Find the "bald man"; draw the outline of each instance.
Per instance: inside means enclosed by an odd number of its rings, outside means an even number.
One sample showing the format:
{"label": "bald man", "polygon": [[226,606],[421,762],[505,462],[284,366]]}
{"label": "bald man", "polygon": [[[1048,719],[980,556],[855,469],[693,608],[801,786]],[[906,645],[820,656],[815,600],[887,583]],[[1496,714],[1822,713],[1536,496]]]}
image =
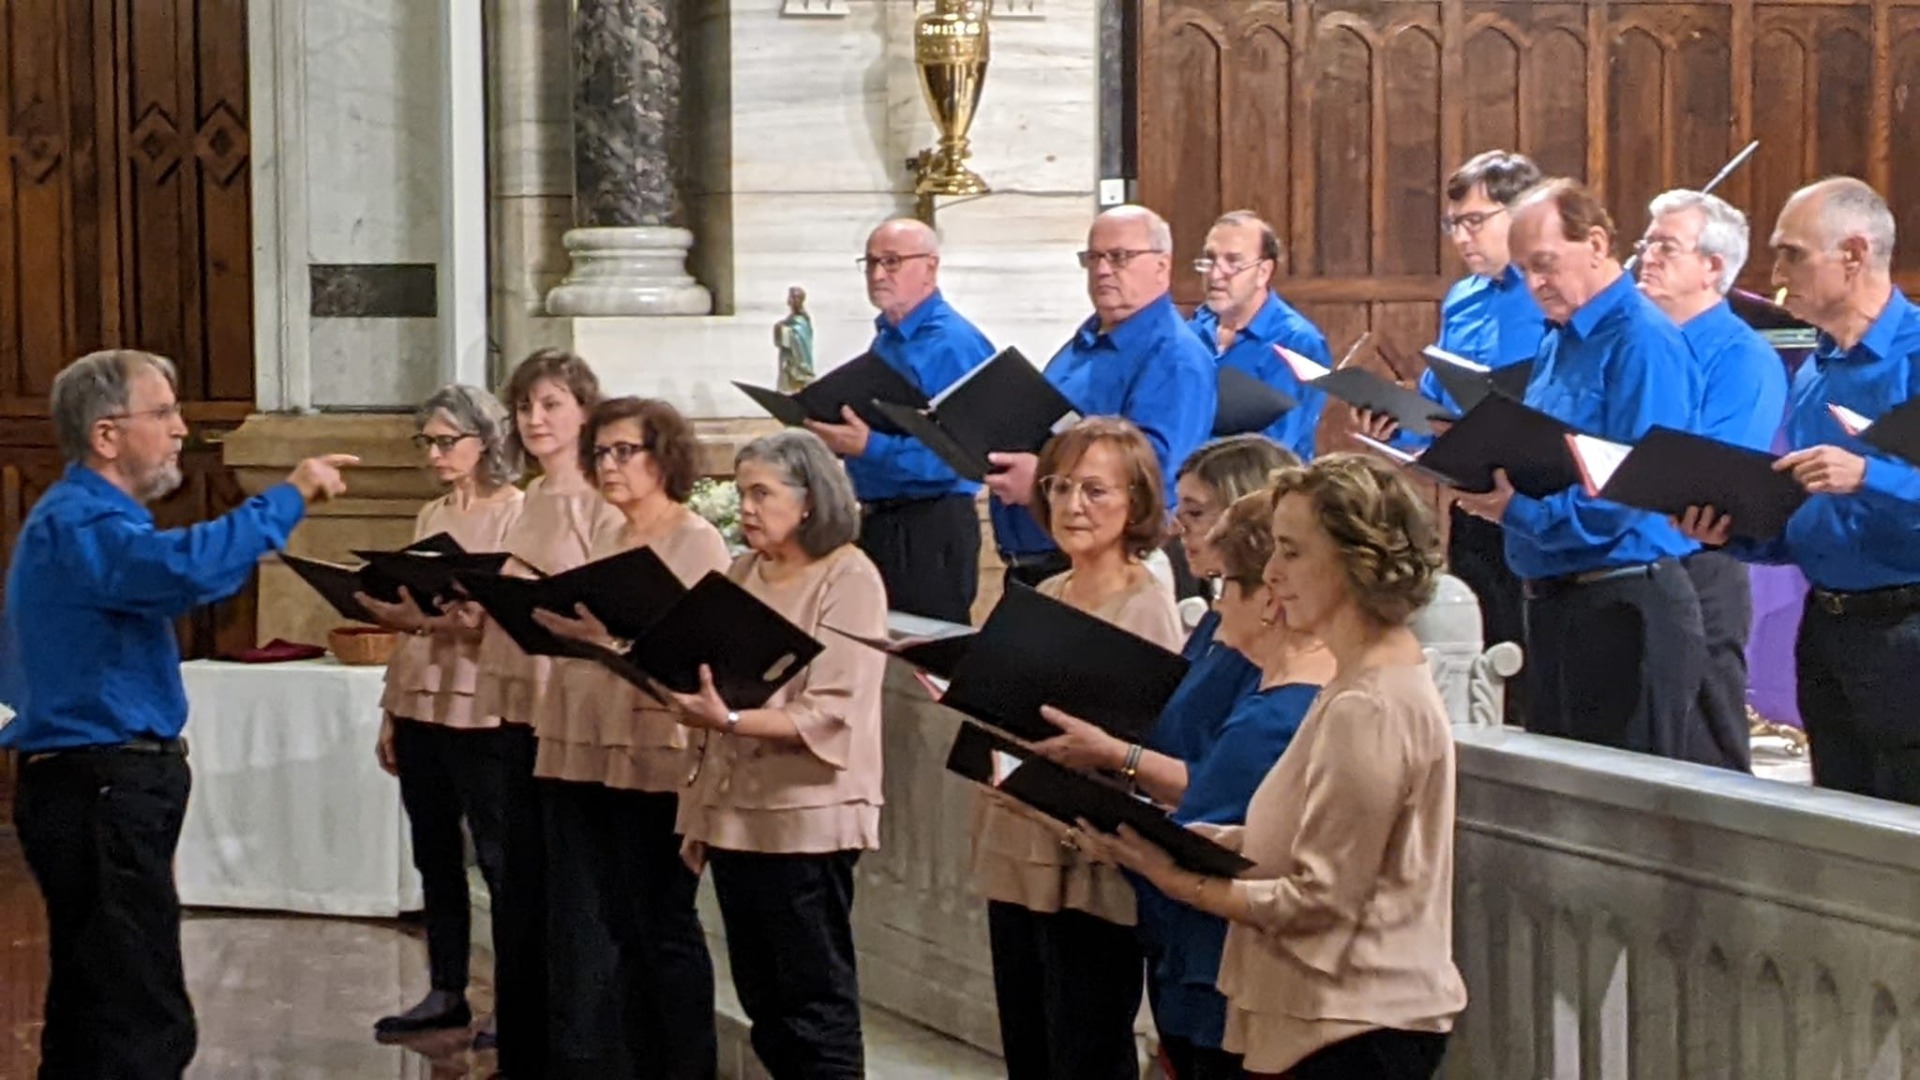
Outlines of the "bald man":
{"label": "bald man", "polygon": [[[883,574],[891,609],[963,624],[968,623],[977,589],[981,531],[975,500],[979,486],[960,477],[926,445],[910,437],[873,432],[850,408],[844,408],[840,424],[809,422],[807,426],[843,458],[863,509],[860,544]],[[937,285],[940,260],[938,237],[930,227],[912,218],[885,221],[870,234],[861,260],[870,301],[878,311],[871,351],[932,398],[996,351],[988,339],[946,302]]]}
{"label": "bald man", "polygon": [[[1167,222],[1148,208],[1127,205],[1102,212],[1090,228],[1086,250],[1078,253],[1094,312],[1047,364],[1045,374],[1082,416],[1121,415],[1141,428],[1154,448],[1163,478],[1168,512],[1175,503],[1173,479],[1178,465],[1210,435],[1217,405],[1216,366],[1211,349],[1190,331],[1170,298],[1173,239]],[[1032,585],[1066,569],[1067,561],[1027,509],[1034,490],[1036,454],[998,453],[988,458],[998,470],[986,480],[994,497],[990,508],[996,537],[1009,580]]]}
{"label": "bald man", "polygon": [[1920,806],[1920,725],[1912,706],[1920,692],[1920,473],[1848,435],[1829,410],[1835,404],[1872,419],[1920,394],[1920,310],[1892,284],[1895,220],[1882,196],[1856,178],[1831,178],[1803,188],[1787,201],[1772,232],[1773,283],[1786,289],[1785,307],[1820,331],[1814,356],[1799,368],[1790,391],[1786,432],[1790,452],[1778,461],[1811,494],[1778,538],[1766,543],[1730,539],[1730,522],[1709,507],[1693,508],[1680,521],[1687,533],[1749,562],[1796,564],[1812,585],[1799,630],[1796,659],[1799,706],[1810,742],[1814,779],[1818,785]]}
{"label": "bald man", "polygon": [[[1491,493],[1455,493],[1461,508],[1503,527],[1507,561],[1523,585],[1529,731],[1732,768],[1741,765],[1713,738],[1695,705],[1704,677],[1706,648],[1698,596],[1681,560],[1698,550],[1667,518],[1592,497],[1578,484],[1540,499],[1516,493],[1502,470]],[[1531,189],[1512,204],[1509,248],[1548,323],[1524,397],[1527,405],[1588,433],[1620,443],[1636,443],[1654,425],[1693,431],[1701,398],[1699,367],[1677,326],[1639,293],[1615,256],[1613,221],[1594,193],[1572,180],[1549,180]]]}

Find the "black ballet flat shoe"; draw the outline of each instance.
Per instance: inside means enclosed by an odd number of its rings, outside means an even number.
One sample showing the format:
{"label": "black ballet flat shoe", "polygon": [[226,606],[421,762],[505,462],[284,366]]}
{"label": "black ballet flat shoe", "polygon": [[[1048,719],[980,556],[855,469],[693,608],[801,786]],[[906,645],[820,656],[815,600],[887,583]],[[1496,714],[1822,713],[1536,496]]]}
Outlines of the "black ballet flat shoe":
{"label": "black ballet flat shoe", "polygon": [[428,993],[419,1003],[402,1013],[380,1018],[374,1025],[376,1039],[384,1040],[429,1031],[466,1027],[472,1020],[470,1008],[463,994],[435,989]]}

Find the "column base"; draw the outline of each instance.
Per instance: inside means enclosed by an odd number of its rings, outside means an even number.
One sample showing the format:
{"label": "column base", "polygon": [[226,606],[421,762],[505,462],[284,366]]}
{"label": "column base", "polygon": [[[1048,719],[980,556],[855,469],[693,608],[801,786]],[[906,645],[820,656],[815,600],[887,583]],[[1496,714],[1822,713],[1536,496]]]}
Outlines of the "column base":
{"label": "column base", "polygon": [[568,277],[547,296],[547,312],[556,316],[701,316],[712,312],[712,294],[685,271],[685,260],[694,240],[690,230],[670,227],[596,227],[569,230],[562,239],[572,261]]}

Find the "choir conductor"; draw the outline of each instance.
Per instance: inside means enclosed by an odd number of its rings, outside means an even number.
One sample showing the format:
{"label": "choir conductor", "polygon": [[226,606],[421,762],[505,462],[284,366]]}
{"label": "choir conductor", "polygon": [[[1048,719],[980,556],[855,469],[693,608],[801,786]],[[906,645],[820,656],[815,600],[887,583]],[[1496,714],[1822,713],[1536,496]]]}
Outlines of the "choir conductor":
{"label": "choir conductor", "polygon": [[345,491],[340,469],[358,459],[338,454],[303,461],[287,479],[215,521],[160,531],[146,506],[179,487],[183,423],[172,362],[147,352],[111,349],[79,358],[58,374],[50,390],[50,416],[67,469],[37,502],[21,527],[6,583],[0,694],[17,714],[0,732],[0,746],[21,754],[15,814],[18,838],[47,907],[51,957],[39,1077],[179,1078],[194,1055],[197,1032],[181,966],[179,906],[172,865],[191,782],[181,732],[188,716],[173,619],[241,590],[260,557],[281,547],[310,504]]}

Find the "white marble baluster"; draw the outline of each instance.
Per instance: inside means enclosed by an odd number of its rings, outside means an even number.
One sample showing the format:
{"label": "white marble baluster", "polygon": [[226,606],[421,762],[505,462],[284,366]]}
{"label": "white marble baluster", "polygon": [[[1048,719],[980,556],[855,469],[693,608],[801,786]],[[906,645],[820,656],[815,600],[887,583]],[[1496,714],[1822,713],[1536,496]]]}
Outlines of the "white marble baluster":
{"label": "white marble baluster", "polygon": [[1741,1080],[1793,1080],[1793,1046],[1795,1035],[1787,988],[1775,960],[1766,957],[1760,961],[1746,980],[1742,989],[1744,1022],[1741,1028]]}
{"label": "white marble baluster", "polygon": [[1625,928],[1610,913],[1598,913],[1589,926],[1584,954],[1583,991],[1585,1004],[1581,1012],[1580,1075],[1585,1080],[1628,1080],[1628,1051],[1631,1011],[1628,999],[1631,966]]}
{"label": "white marble baluster", "polygon": [[1812,992],[1804,997],[1802,1007],[1796,1011],[1797,1060],[1794,1074],[1801,1080],[1844,1080],[1854,1074],[1847,1068],[1843,1058],[1843,1048],[1846,1042],[1847,1024],[1840,991],[1833,975],[1824,964],[1816,964],[1813,973]]}
{"label": "white marble baluster", "polygon": [[1630,1073],[1636,1080],[1654,1080],[1681,1075],[1682,951],[1663,933],[1637,946],[1630,960],[1628,973]]}

